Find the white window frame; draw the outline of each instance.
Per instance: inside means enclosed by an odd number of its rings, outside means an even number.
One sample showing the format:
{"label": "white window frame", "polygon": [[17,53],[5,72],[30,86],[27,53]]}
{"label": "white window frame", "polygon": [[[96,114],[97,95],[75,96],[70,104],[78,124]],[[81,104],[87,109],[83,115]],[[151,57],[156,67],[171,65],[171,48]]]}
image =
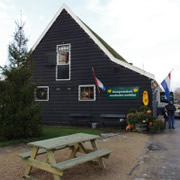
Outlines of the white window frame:
{"label": "white window frame", "polygon": [[37,88],[47,88],[47,99],[43,100],[39,99],[37,99],[36,94],[36,89],[35,92],[35,101],[49,101],[49,86],[37,86]]}
{"label": "white window frame", "polygon": [[[96,86],[93,84],[89,84],[91,85],[79,85],[78,92],[78,100],[81,101],[96,101]],[[94,99],[86,99],[88,100],[84,99],[86,100],[81,99],[81,87],[93,87],[94,89]]]}
{"label": "white window frame", "polygon": [[[71,44],[69,43],[67,44],[60,44],[56,46],[56,54],[57,52],[56,61],[56,76],[55,74],[56,78],[56,81],[64,81],[71,80]],[[58,47],[63,46],[64,46],[67,45],[69,46],[69,65],[68,63],[69,67],[69,78],[67,79],[59,79],[57,78],[58,74],[58,66],[62,65],[66,65],[64,64],[60,64],[57,62],[58,58]]]}

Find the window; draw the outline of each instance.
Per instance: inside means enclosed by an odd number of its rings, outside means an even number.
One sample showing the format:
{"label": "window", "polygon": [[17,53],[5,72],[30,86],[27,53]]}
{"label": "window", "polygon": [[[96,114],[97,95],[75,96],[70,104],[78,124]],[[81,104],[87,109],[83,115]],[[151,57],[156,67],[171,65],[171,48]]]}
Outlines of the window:
{"label": "window", "polygon": [[35,101],[49,101],[49,87],[47,86],[38,86],[35,92]]}
{"label": "window", "polygon": [[95,101],[96,99],[95,85],[80,85],[79,88],[79,101]]}
{"label": "window", "polygon": [[57,45],[57,55],[56,72],[56,80],[70,80],[70,44],[64,44],[62,45]]}

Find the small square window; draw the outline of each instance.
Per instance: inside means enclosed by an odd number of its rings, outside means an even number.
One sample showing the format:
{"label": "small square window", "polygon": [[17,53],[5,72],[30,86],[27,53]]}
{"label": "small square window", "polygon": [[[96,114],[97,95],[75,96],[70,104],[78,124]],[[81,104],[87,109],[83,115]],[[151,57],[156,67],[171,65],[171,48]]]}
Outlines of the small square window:
{"label": "small square window", "polygon": [[49,101],[49,87],[47,86],[38,86],[35,92],[35,101]]}
{"label": "small square window", "polygon": [[79,101],[94,101],[96,100],[95,85],[80,85],[79,88]]}

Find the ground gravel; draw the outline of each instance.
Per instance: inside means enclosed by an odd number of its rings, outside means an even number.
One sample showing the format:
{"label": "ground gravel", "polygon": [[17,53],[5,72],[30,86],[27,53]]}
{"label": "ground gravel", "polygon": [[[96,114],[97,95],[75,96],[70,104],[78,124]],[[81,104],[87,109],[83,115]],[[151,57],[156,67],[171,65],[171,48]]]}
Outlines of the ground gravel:
{"label": "ground gravel", "polygon": [[[65,171],[63,176],[63,180],[129,180],[132,172],[139,162],[141,157],[144,153],[147,140],[148,140],[148,136],[144,134],[136,133],[119,133],[114,136],[110,137],[106,137],[106,136],[102,138],[97,141],[99,148],[102,148],[112,150],[112,152],[109,158],[104,160],[107,168],[108,169],[102,170],[95,164],[87,163],[76,166],[72,168]],[[17,155],[18,153],[25,152],[31,150],[27,145],[22,144],[17,146],[11,146],[0,148],[0,180],[21,180],[25,169],[25,166],[23,162]],[[52,174],[42,171],[38,169],[33,169],[31,175],[39,180],[53,180]],[[70,151],[68,150],[63,150],[55,153],[57,161],[63,160],[68,158]],[[37,158],[44,159],[46,155],[42,155]],[[86,142],[86,146],[90,146],[90,144]]]}

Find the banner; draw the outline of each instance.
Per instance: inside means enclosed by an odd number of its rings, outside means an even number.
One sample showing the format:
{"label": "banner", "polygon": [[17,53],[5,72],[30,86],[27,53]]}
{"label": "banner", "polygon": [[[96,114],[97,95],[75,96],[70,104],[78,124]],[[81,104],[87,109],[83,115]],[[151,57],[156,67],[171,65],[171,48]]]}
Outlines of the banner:
{"label": "banner", "polygon": [[139,87],[121,87],[115,88],[115,87],[113,88],[108,88],[107,91],[107,99],[138,99],[139,97]]}

